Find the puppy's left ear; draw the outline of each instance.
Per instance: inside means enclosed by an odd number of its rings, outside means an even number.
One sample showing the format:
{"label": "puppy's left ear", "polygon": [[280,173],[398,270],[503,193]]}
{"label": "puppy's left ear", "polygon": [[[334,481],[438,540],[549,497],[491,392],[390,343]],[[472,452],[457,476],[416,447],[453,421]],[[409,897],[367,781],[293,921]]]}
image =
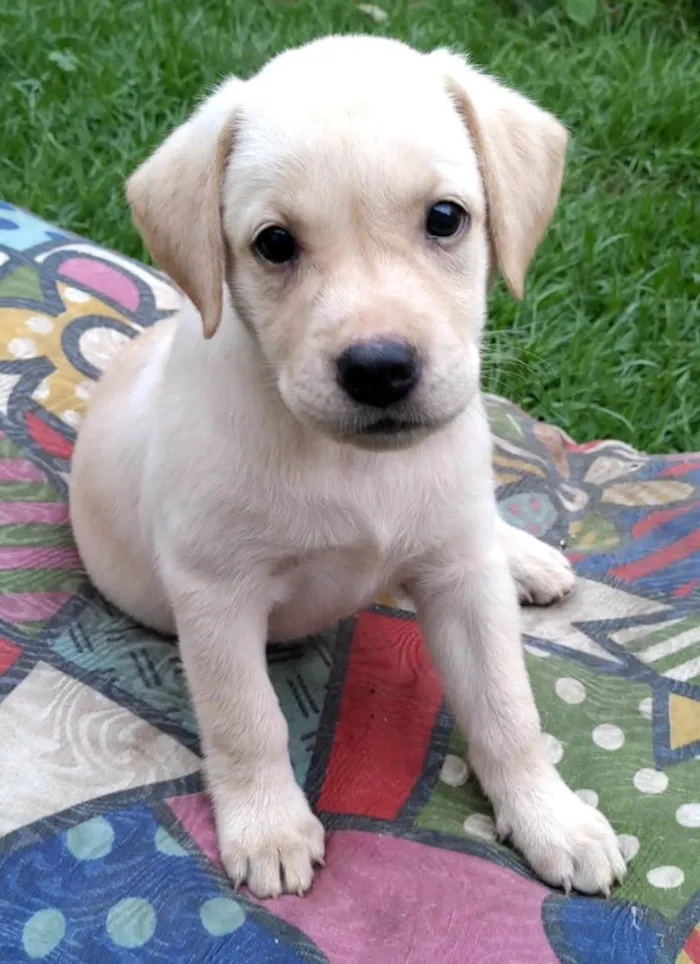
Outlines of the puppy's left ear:
{"label": "puppy's left ear", "polygon": [[552,217],[559,197],[563,175],[567,138],[566,129],[554,116],[541,109],[525,97],[472,67],[461,57],[446,50],[438,50],[429,56],[435,60],[443,74],[447,88],[470,133],[477,155],[486,192],[490,235],[498,266],[512,295],[519,299],[523,297],[526,271]]}

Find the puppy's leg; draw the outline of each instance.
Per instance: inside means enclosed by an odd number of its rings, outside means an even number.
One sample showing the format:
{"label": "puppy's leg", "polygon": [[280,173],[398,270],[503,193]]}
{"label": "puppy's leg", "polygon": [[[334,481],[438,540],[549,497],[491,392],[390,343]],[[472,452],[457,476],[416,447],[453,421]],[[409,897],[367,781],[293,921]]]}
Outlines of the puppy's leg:
{"label": "puppy's leg", "polygon": [[179,590],[171,591],[183,661],[200,728],[208,786],[213,802],[220,852],[227,873],[236,885],[246,881],[250,890],[259,897],[274,897],[285,891],[301,894],[311,886],[314,863],[323,861],[324,831],[295,780],[289,756],[287,726],[268,675],[265,653],[268,614],[258,588],[237,581],[217,586],[191,580],[179,580]]}
{"label": "puppy's leg", "polygon": [[480,533],[418,562],[409,586],[428,645],[443,682],[447,700],[468,743],[470,761],[495,810],[499,834],[510,837],[540,876],[551,884],[590,893],[608,893],[615,880],[623,877],[626,868],[610,824],[601,813],[583,802],[568,788],[547,758],[539,721],[525,666],[520,637],[516,591],[494,519],[494,525],[480,525]]}
{"label": "puppy's leg", "polygon": [[499,517],[497,524],[499,538],[507,556],[511,573],[515,581],[520,602],[525,604],[546,605],[559,601],[569,594],[574,585],[575,579],[574,573],[570,564],[562,552],[548,545],[529,533],[508,524]]}

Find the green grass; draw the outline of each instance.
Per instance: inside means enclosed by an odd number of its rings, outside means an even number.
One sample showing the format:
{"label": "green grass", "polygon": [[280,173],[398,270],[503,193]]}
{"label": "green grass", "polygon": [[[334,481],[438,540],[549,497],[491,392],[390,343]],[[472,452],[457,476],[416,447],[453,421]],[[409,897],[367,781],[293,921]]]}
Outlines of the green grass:
{"label": "green grass", "polygon": [[700,449],[700,22],[692,0],[611,0],[589,29],[567,22],[560,3],[543,0],[382,0],[390,19],[379,26],[347,0],[265,2],[234,0],[14,0],[0,18],[1,196],[130,255],[144,257],[123,200],[122,182],[129,171],[189,111],[201,90],[232,71],[245,76],[278,50],[333,30],[392,33],[422,48],[451,43],[469,51],[473,59],[539,100],[569,124],[572,140],[564,191],[557,217],[531,271],[527,296],[523,304],[511,303],[501,285],[493,297],[486,370],[487,388],[507,395],[540,417],[554,420],[580,439],[614,435],[649,451]]}

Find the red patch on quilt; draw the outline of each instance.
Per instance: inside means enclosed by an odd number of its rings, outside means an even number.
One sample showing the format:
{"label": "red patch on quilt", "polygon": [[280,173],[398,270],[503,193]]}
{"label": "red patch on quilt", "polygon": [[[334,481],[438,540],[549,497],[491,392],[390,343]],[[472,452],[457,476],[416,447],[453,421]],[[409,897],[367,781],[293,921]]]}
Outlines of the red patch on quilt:
{"label": "red patch on quilt", "polygon": [[0,674],[7,672],[20,656],[22,652],[21,648],[17,645],[3,638],[0,638]]}
{"label": "red patch on quilt", "polygon": [[349,661],[326,779],[318,803],[319,811],[354,814],[391,821],[397,817],[422,772],[432,733],[442,701],[441,687],[415,622],[374,613],[363,613],[358,617],[350,650]]}
{"label": "red patch on quilt", "polygon": [[72,456],[73,445],[64,437],[31,412],[26,414],[26,425],[32,439],[47,453],[55,457],[68,460]]}

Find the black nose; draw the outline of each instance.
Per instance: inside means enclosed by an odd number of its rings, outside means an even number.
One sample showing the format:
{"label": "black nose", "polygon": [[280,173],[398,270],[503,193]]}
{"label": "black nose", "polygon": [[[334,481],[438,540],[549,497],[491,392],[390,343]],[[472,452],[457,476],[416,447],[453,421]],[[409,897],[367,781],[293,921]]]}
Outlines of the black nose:
{"label": "black nose", "polygon": [[420,361],[415,350],[401,341],[379,339],[374,341],[354,343],[337,360],[338,382],[349,396],[359,403],[383,409],[404,399],[416,385],[420,374]]}

